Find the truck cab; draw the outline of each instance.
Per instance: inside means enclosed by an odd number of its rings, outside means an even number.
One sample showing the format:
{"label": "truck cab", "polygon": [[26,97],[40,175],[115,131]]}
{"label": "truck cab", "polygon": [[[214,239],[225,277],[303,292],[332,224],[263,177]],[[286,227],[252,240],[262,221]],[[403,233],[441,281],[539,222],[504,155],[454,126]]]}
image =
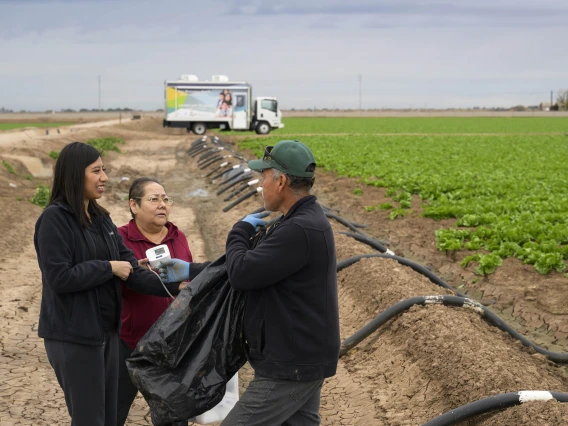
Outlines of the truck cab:
{"label": "truck cab", "polygon": [[273,129],[283,128],[285,126],[282,122],[282,114],[278,107],[278,102],[276,98],[270,97],[257,97],[254,102],[253,107],[253,118],[251,121],[251,130],[255,130],[257,134],[268,134]]}

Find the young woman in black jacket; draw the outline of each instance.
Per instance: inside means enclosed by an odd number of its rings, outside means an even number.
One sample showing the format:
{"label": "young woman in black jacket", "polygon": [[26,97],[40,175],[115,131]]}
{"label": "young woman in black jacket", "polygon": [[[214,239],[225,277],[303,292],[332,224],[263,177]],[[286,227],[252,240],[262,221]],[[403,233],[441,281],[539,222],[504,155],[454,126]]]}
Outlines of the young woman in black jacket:
{"label": "young woman in black jacket", "polygon": [[[65,396],[66,404],[74,426],[115,426],[118,379],[118,334],[121,322],[122,299],[119,284],[121,280],[140,293],[169,297],[158,277],[151,272],[140,267],[132,252],[125,246],[108,212],[95,201],[103,196],[108,179],[100,153],[92,146],[79,142],[73,142],[63,148],[56,163],[50,202],[36,223],[34,241],[42,277],[42,297],[38,333],[44,340],[47,356]],[[177,294],[183,285],[166,284],[170,293]]]}

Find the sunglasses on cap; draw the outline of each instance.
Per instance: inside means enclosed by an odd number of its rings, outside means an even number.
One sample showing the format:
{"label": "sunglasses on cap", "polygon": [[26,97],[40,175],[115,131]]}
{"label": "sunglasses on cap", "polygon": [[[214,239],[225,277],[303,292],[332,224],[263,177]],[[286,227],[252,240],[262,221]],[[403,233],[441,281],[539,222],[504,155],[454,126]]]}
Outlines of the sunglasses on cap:
{"label": "sunglasses on cap", "polygon": [[279,161],[272,156],[271,153],[271,152],[274,147],[272,146],[267,146],[265,149],[263,157],[263,160],[270,160],[274,162],[285,169],[289,169],[288,168],[283,162]]}

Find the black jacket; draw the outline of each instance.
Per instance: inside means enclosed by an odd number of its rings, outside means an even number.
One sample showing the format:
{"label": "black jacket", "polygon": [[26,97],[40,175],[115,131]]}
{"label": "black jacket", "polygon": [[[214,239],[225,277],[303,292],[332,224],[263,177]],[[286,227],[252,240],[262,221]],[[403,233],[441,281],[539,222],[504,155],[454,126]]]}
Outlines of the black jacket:
{"label": "black jacket", "polygon": [[[93,239],[64,204],[55,203],[45,209],[36,222],[34,240],[39,265],[42,275],[42,296],[38,332],[39,337],[56,340],[92,345],[102,345],[104,338],[97,294],[97,286],[103,285],[114,285],[118,302],[117,307],[118,311],[116,329],[119,330],[122,305],[119,279],[113,275],[110,262],[101,260],[95,260],[95,247]],[[158,277],[151,272],[140,267],[131,250],[124,245],[122,238],[110,218],[104,218],[102,225],[104,232],[104,238],[111,255],[111,259],[127,261],[132,264],[134,271],[126,281],[126,285],[141,293],[167,297],[167,295]],[[178,284],[167,284],[169,291],[173,294],[179,293]],[[115,280],[112,284],[106,282]]]}
{"label": "black jacket", "polygon": [[340,341],[339,330],[335,243],[331,226],[314,196],[308,196],[298,201],[281,220],[276,223],[266,236],[255,248],[251,249],[250,238],[255,232],[253,226],[246,222],[238,222],[229,233],[226,246],[227,269],[232,288],[248,292],[244,318],[244,334],[247,342],[249,360],[256,373],[269,378],[304,381],[321,379],[335,375],[338,359]]}

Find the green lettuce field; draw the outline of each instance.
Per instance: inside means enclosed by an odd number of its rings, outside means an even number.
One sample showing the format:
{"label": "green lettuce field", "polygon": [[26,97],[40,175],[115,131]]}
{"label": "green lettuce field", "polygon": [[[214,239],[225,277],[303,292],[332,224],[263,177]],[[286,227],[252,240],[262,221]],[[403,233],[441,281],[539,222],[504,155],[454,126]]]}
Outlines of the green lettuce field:
{"label": "green lettuce field", "polygon": [[[240,148],[251,149],[259,157],[265,145],[273,145],[280,140],[308,133],[297,137],[314,151],[320,169],[337,172],[338,175],[359,178],[361,183],[385,188],[386,196],[393,198],[391,203],[367,206],[367,210],[380,209],[389,210],[391,219],[402,220],[409,211],[419,211],[425,217],[435,220],[456,218],[455,227],[438,230],[435,235],[438,249],[448,252],[467,249],[473,253],[462,260],[464,266],[473,261],[478,262],[478,274],[490,274],[507,257],[516,257],[526,264],[532,264],[542,275],[553,271],[564,272],[568,255],[568,136],[562,134],[536,134],[568,131],[568,119],[564,118],[404,118],[400,119],[370,118],[328,119],[302,119],[286,119],[286,132],[278,131],[268,138],[250,137],[240,142]],[[386,135],[368,134],[376,132],[400,133],[404,135]],[[317,133],[354,133],[349,135],[310,134]]]}

